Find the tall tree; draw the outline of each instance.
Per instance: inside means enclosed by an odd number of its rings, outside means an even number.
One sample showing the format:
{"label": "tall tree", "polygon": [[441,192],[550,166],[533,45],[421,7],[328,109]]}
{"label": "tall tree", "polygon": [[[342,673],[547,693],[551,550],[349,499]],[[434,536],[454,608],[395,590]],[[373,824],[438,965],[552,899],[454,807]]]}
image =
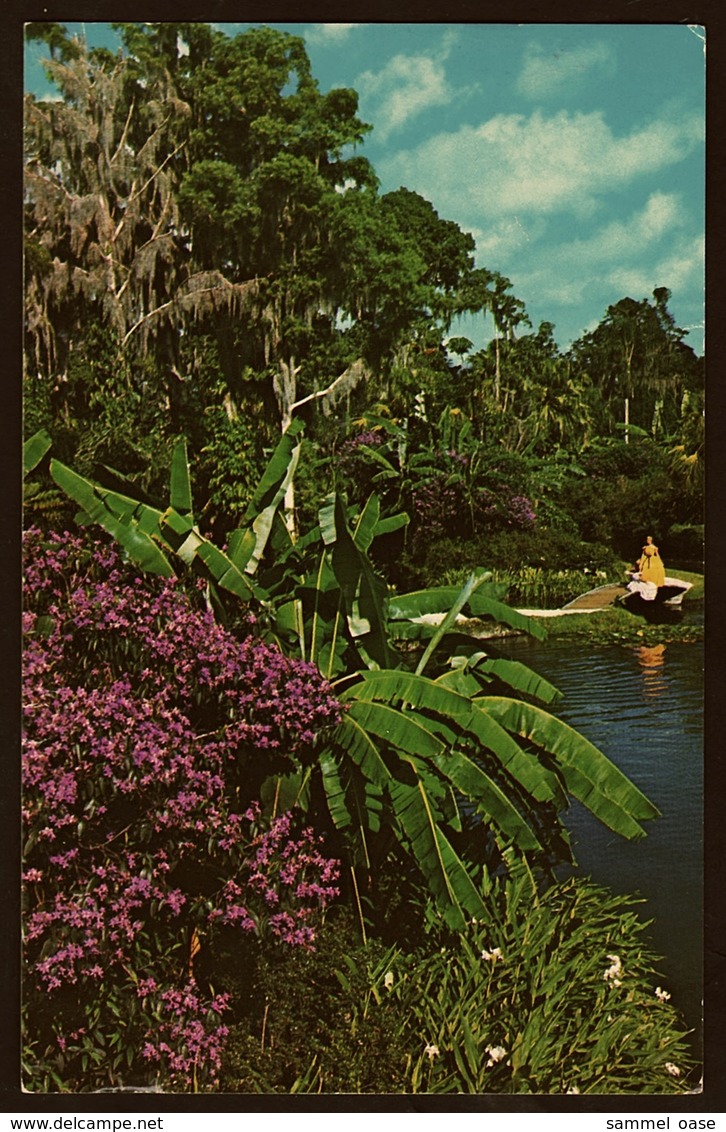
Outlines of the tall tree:
{"label": "tall tree", "polygon": [[501,362],[500,339],[503,334],[507,341],[512,337],[517,326],[522,323],[531,325],[523,302],[510,293],[511,281],[498,272],[479,268],[471,271],[462,283],[457,299],[457,312],[482,313],[486,319],[487,313],[491,314],[494,332],[493,337],[495,361],[494,384],[494,400],[496,407],[501,405]]}
{"label": "tall tree", "polygon": [[684,389],[691,387],[697,363],[695,352],[683,341],[686,331],[677,327],[667,305],[671,295],[667,288],[657,288],[653,293],[653,301],[625,298],[610,306],[598,327],[573,344],[570,354],[576,369],[587,372],[600,393],[606,412],[612,421],[622,420],[627,441],[629,425],[633,424],[654,433],[673,431],[680,415],[679,406]]}

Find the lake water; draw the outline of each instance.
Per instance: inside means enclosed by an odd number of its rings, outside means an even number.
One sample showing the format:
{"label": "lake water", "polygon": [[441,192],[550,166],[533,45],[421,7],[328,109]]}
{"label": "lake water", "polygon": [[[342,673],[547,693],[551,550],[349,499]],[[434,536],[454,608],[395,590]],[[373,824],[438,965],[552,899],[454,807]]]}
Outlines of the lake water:
{"label": "lake water", "polygon": [[555,709],[557,715],[582,733],[626,773],[658,808],[663,816],[644,824],[648,837],[632,844],[612,833],[576,802],[565,816],[580,870],[616,892],[637,892],[646,900],[639,915],[654,922],[648,930],[652,947],[664,959],[657,968],[689,1027],[694,1029],[694,1048],[700,1055],[702,1038],[703,890],[703,650],[700,644],[675,643],[648,648],[531,642],[520,638],[500,643],[502,654],[522,661],[558,687],[564,696]]}

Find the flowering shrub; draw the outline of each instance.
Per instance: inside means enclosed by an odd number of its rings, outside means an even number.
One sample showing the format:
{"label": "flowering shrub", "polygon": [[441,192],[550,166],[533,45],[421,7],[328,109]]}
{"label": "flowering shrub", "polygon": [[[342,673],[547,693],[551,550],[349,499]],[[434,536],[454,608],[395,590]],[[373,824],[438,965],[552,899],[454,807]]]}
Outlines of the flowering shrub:
{"label": "flowering shrub", "polygon": [[[138,577],[110,547],[85,548],[80,539],[31,531],[26,536],[24,707],[25,725],[23,816],[25,827],[25,903],[28,1033],[58,1052],[49,1078],[57,1085],[76,1073],[83,1088],[95,1080],[116,1080],[124,1069],[137,1077],[144,1067],[176,1085],[197,1084],[215,1071],[226,1030],[219,1022],[228,1002],[195,984],[193,961],[196,950],[213,946],[215,932],[222,926],[304,948],[312,947],[321,910],[336,896],[337,862],[324,858],[310,829],[294,837],[290,813],[266,823],[254,798],[269,775],[293,769],[311,757],[319,732],[340,720],[339,706],[314,666],[287,658],[250,634],[240,639],[214,622],[210,614],[174,581]],[[117,1059],[95,1055],[124,1030]]]}

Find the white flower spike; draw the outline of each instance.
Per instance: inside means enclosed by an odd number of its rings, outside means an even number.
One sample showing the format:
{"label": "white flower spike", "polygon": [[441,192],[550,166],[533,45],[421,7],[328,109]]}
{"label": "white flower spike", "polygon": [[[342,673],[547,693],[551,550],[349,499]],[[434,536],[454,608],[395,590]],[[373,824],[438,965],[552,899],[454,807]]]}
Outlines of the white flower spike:
{"label": "white flower spike", "polygon": [[431,1044],[427,1044],[424,1050],[424,1054],[428,1057],[431,1062],[434,1058],[440,1054],[440,1051],[437,1045]]}

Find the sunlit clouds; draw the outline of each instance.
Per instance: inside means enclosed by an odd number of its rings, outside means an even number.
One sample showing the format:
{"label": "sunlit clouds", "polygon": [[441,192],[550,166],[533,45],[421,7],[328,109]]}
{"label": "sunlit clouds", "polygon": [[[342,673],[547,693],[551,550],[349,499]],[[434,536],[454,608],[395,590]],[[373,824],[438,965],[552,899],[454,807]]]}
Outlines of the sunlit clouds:
{"label": "sunlit clouds", "polygon": [[351,32],[360,26],[358,23],[323,23],[312,25],[305,30],[306,42],[317,45],[340,45],[349,38]]}
{"label": "sunlit clouds", "polygon": [[455,88],[448,79],[446,64],[455,41],[454,33],[443,36],[440,48],[435,54],[396,54],[380,69],[364,71],[355,78],[355,86],[361,96],[361,106],[364,117],[368,114],[374,122],[378,140],[384,141],[411,121],[432,107],[446,105],[467,93]]}
{"label": "sunlit clouds", "polygon": [[617,68],[615,53],[611,47],[603,43],[586,44],[571,50],[547,50],[540,44],[533,42],[527,46],[523,66],[517,82],[517,91],[526,97],[536,100],[558,97],[565,89],[594,79],[607,80],[613,77]]}
{"label": "sunlit clouds", "polygon": [[379,164],[389,180],[416,185],[423,195],[433,194],[445,212],[455,210],[462,219],[480,223],[481,215],[502,216],[524,211],[535,214],[569,210],[585,216],[597,207],[600,194],[629,185],[637,177],[666,169],[686,157],[701,142],[702,124],[692,116],[652,122],[624,136],[616,137],[601,112],[585,114],[561,111],[548,115],[539,110],[530,115],[499,115],[475,127],[463,126],[454,133],[439,134],[425,140],[417,148],[392,154]]}

